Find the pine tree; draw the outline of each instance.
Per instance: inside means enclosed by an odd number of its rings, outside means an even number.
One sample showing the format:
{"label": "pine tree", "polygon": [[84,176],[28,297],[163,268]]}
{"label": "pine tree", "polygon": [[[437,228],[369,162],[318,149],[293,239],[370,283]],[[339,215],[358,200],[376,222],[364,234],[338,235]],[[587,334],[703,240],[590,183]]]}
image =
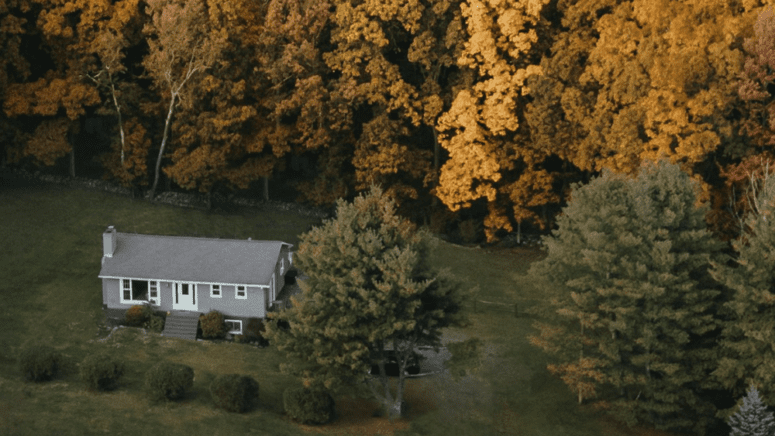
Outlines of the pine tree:
{"label": "pine tree", "polygon": [[728,423],[731,428],[730,436],[771,436],[775,435],[775,418],[772,412],[767,410],[766,406],[760,398],[758,390],[752,385],[751,385],[743,402],[736,413],[729,418]]}
{"label": "pine tree", "polygon": [[720,294],[707,272],[710,260],[722,247],[706,229],[704,218],[705,209],[696,207],[696,184],[674,164],[661,163],[642,167],[636,179],[607,172],[587,185],[574,187],[571,200],[558,220],[558,228],[546,241],[548,257],[532,266],[529,274],[550,297],[551,303],[544,311],[544,321],[537,324],[539,334],[530,341],[555,356],[556,361],[548,368],[560,377],[577,393],[579,400],[594,399],[628,423],[649,422],[660,428],[692,428],[700,432],[713,417],[714,407],[702,399],[701,390],[712,387],[709,375],[715,363],[714,341],[721,327],[714,315]]}
{"label": "pine tree", "polygon": [[775,209],[775,179],[765,169],[763,179],[759,182],[754,174],[750,179],[752,190],[750,198],[751,211],[744,221],[745,234],[732,244],[738,256],[731,264],[715,262],[711,272],[717,280],[728,287],[732,293],[730,300],[724,307],[728,320],[725,324],[722,345],[725,357],[720,361],[715,374],[727,388],[733,389],[738,393],[745,389],[742,383],[759,385],[765,398],[774,398],[775,390],[772,386],[775,381],[775,352],[772,345],[775,341],[775,271],[775,220],[773,216]]}
{"label": "pine tree", "polygon": [[[303,385],[309,389],[335,391],[347,385],[366,386],[374,397],[382,404],[388,416],[400,416],[403,398],[404,370],[417,343],[439,345],[441,328],[459,324],[464,320],[461,311],[464,296],[461,286],[446,273],[433,270],[427,262],[431,243],[428,233],[416,230],[411,223],[396,216],[394,203],[376,187],[370,193],[356,198],[352,204],[339,200],[336,217],[304,234],[294,258],[296,266],[310,278],[300,283],[304,292],[291,308],[272,317],[277,321],[286,321],[290,327],[286,332],[273,322],[267,325],[267,338],[290,358],[284,369],[301,377]],[[384,369],[388,349],[394,350],[399,366],[398,379],[394,392]],[[372,362],[380,362],[380,376],[375,378],[368,375]]]}

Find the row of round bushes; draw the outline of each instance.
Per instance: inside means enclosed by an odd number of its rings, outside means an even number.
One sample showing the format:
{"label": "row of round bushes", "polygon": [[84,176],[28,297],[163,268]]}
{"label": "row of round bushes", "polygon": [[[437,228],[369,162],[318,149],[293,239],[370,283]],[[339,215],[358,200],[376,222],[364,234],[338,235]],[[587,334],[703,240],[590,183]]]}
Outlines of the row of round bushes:
{"label": "row of round bushes", "polygon": [[[185,394],[193,385],[194,372],[192,368],[186,365],[163,361],[156,364],[146,374],[144,387],[149,398],[153,400],[175,400],[183,398]],[[248,411],[258,402],[259,384],[251,377],[236,374],[218,375],[210,385],[210,393],[214,404],[218,407],[231,412],[242,413]],[[329,422],[334,418],[335,412],[333,398],[327,393],[312,391],[302,388],[285,390],[283,397],[284,408],[291,418],[305,424],[321,424]],[[124,371],[124,364],[105,353],[96,353],[85,358],[81,364],[80,373],[82,379],[90,389],[103,391],[112,390],[118,387],[118,382]],[[42,346],[34,346],[22,352],[20,360],[22,372],[28,380],[40,382],[50,380],[55,377],[61,363],[61,357],[53,348]]]}

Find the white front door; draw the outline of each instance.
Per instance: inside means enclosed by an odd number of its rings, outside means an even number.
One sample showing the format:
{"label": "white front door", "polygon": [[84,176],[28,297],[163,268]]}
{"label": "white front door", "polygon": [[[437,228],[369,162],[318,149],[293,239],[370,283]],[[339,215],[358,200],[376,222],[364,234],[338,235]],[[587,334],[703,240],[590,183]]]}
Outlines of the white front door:
{"label": "white front door", "polygon": [[196,290],[196,284],[183,282],[173,282],[173,304],[172,308],[175,310],[197,311]]}

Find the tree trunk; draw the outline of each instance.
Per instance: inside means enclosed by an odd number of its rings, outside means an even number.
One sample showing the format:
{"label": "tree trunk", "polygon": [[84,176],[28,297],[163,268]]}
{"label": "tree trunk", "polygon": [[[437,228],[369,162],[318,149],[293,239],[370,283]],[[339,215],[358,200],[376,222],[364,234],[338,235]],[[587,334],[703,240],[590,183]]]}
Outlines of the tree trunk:
{"label": "tree trunk", "polygon": [[158,183],[159,179],[160,167],[161,161],[165,148],[169,130],[172,115],[174,110],[174,106],[176,95],[172,94],[164,129],[162,141],[158,157],[156,162],[155,169],[155,173],[154,182],[150,191],[149,196],[150,199],[153,200]]}
{"label": "tree trunk", "polygon": [[122,117],[119,104],[116,95],[116,91],[112,79],[112,77],[109,73],[109,77],[113,101],[117,114],[121,145],[121,156],[120,154],[122,168],[123,168],[125,159],[125,133],[124,133]]}
{"label": "tree trunk", "polygon": [[263,179],[263,197],[264,201],[269,201],[269,176],[264,176]]}
{"label": "tree trunk", "polygon": [[432,132],[434,144],[434,173],[437,177],[440,169],[440,146],[438,141],[436,129],[432,126],[430,126]]}
{"label": "tree trunk", "polygon": [[[399,372],[395,396],[391,392],[390,380],[386,374],[385,365],[385,356],[384,343],[379,342],[376,344],[379,351],[379,362],[378,364],[380,372],[378,382],[384,390],[381,394],[378,388],[377,381],[373,378],[367,379],[367,385],[376,399],[380,402],[383,411],[386,417],[391,420],[401,417],[404,412],[404,408],[403,395],[406,377],[405,376],[406,365],[408,361],[408,355],[406,359],[402,359],[400,355],[398,356]],[[393,348],[397,350],[395,342]],[[409,350],[414,350],[413,345]]]}
{"label": "tree trunk", "polygon": [[396,419],[401,417],[403,413],[403,402],[397,398],[393,403],[393,404],[389,406],[388,416],[390,420]]}
{"label": "tree trunk", "polygon": [[69,165],[69,169],[70,177],[74,178],[75,176],[75,153],[74,149],[76,148],[71,143],[70,161]]}

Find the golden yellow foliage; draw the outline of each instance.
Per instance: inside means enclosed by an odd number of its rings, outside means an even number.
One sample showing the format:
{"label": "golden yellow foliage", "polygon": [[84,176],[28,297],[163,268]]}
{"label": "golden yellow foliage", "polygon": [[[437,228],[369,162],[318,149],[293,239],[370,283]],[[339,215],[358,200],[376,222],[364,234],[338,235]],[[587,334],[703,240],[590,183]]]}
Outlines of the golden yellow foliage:
{"label": "golden yellow foliage", "polygon": [[[516,215],[509,217],[503,204],[528,196],[527,192],[519,192],[526,185],[512,182],[521,176],[517,170],[530,172],[549,154],[528,149],[520,150],[526,138],[520,131],[519,116],[525,102],[524,97],[529,91],[525,83],[529,77],[542,74],[540,66],[531,64],[530,59],[538,38],[536,28],[541,22],[541,10],[548,1],[530,1],[508,2],[481,0],[469,0],[461,4],[464,27],[464,47],[457,59],[457,64],[469,72],[447,111],[438,118],[439,143],[449,152],[449,158],[441,169],[436,195],[452,210],[469,207],[477,200],[484,199],[488,205],[489,214],[485,221],[487,240],[494,240],[496,231],[502,229],[510,232],[512,219],[522,220],[532,215],[526,212],[525,204],[514,204]],[[541,190],[552,189],[550,181]]]}
{"label": "golden yellow foliage", "polygon": [[62,117],[56,119],[43,121],[36,129],[33,135],[27,142],[23,150],[23,155],[33,157],[35,161],[48,166],[54,165],[57,159],[66,155],[71,151],[71,146],[68,140],[69,119]]}
{"label": "golden yellow foliage", "polygon": [[111,147],[111,152],[103,155],[101,161],[107,172],[105,176],[110,176],[126,187],[131,187],[135,185],[145,186],[148,182],[148,169],[147,165],[151,143],[146,130],[137,118],[130,118],[125,124],[126,137],[123,151],[124,155],[123,164],[120,157],[122,150],[120,140],[115,140]]}

